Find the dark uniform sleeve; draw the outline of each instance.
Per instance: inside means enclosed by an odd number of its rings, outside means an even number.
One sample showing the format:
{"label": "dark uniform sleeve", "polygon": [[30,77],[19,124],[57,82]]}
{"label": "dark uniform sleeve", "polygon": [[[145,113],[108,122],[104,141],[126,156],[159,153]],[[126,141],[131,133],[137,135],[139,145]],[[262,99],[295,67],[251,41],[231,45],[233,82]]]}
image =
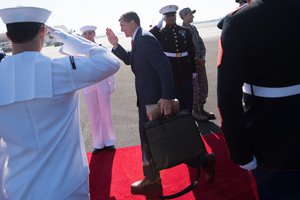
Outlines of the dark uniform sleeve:
{"label": "dark uniform sleeve", "polygon": [[218,80],[217,86],[218,104],[222,120],[222,128],[230,153],[232,160],[241,165],[248,163],[252,160],[253,153],[250,147],[249,141],[245,132],[245,127],[244,112],[242,102],[242,94],[243,96],[242,88],[245,78],[245,69],[247,64],[246,62],[244,45],[247,39],[244,35],[243,31],[239,28],[238,24],[233,25],[231,20],[227,18],[224,24],[221,39],[221,45],[223,49],[223,53],[220,64],[218,67]]}
{"label": "dark uniform sleeve", "polygon": [[153,27],[153,28],[148,31],[150,32],[159,40],[157,41],[161,41],[162,37],[162,34],[160,34],[160,29],[156,26]]}
{"label": "dark uniform sleeve", "polygon": [[191,69],[193,73],[196,73],[197,69],[196,70],[195,57],[196,57],[194,44],[193,41],[192,35],[190,31],[191,30],[186,29],[187,33],[187,48],[190,64],[191,62],[192,69]]}
{"label": "dark uniform sleeve", "polygon": [[226,17],[222,18],[217,24],[217,26],[221,31],[223,29],[223,25],[225,18]]}

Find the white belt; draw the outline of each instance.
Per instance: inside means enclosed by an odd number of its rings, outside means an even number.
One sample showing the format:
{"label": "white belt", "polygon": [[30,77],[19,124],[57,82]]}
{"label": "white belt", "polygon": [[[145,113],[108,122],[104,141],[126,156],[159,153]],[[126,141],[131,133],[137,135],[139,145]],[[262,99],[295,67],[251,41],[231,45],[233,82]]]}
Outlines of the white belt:
{"label": "white belt", "polygon": [[171,57],[183,57],[188,56],[188,52],[176,53],[174,53],[164,52],[166,56]]}
{"label": "white belt", "polygon": [[273,98],[285,97],[295,95],[300,94],[300,84],[286,87],[275,87],[277,88],[265,87],[257,86],[245,83],[244,82],[243,88],[243,92],[248,94],[260,97]]}

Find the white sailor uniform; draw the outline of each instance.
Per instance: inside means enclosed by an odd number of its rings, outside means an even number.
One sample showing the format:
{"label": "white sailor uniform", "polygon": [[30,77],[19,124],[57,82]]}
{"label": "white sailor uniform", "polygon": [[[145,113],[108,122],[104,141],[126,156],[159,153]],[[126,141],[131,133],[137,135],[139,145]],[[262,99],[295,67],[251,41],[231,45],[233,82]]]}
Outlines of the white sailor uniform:
{"label": "white sailor uniform", "polygon": [[[116,139],[116,135],[113,127],[112,110],[112,103],[111,96],[115,89],[115,85],[114,76],[111,76],[99,82],[86,88],[83,88],[82,92],[84,96],[87,108],[88,113],[88,117],[90,122],[92,141],[94,149],[101,149],[105,147],[115,145]],[[80,28],[80,31],[83,33],[87,31],[96,31],[97,27],[92,25],[87,25]]]}
{"label": "white sailor uniform", "polygon": [[72,55],[84,55],[74,57],[75,67],[71,65],[69,57],[54,59],[47,57],[36,51],[19,53],[5,58],[0,64],[0,125],[1,155],[5,154],[3,169],[0,174],[2,185],[0,193],[0,199],[21,200],[84,200],[89,199],[88,176],[89,171],[83,142],[80,129],[78,106],[79,89],[96,83],[110,76],[120,68],[120,62],[113,54],[102,47],[96,46],[92,43],[71,35],[57,32],[57,37],[64,40],[64,53]]}

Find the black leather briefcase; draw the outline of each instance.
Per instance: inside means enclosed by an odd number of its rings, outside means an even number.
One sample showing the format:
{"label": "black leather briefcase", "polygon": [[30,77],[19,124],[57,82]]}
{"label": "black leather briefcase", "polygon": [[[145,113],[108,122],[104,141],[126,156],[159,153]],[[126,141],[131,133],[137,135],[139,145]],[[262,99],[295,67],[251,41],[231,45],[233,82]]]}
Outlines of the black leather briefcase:
{"label": "black leather briefcase", "polygon": [[147,122],[145,125],[146,142],[155,168],[159,170],[169,168],[177,165],[202,154],[206,152],[204,144],[201,137],[196,123],[193,117],[189,111],[185,110],[167,118],[163,118],[152,121]]}
{"label": "black leather briefcase", "polygon": [[[200,168],[206,165],[207,158],[211,160],[215,158],[213,154],[207,154],[206,148],[199,132],[196,120],[188,110],[184,110],[167,118],[162,118],[147,122],[145,125],[145,131],[147,148],[151,157],[151,161],[154,167],[158,170],[167,169],[175,166],[179,164],[184,163],[190,166],[197,168],[198,172],[196,176],[196,180],[183,190],[175,194],[167,196],[161,196],[160,199],[171,199],[183,195],[197,186],[200,173]],[[214,171],[214,165],[209,167],[213,167]]]}

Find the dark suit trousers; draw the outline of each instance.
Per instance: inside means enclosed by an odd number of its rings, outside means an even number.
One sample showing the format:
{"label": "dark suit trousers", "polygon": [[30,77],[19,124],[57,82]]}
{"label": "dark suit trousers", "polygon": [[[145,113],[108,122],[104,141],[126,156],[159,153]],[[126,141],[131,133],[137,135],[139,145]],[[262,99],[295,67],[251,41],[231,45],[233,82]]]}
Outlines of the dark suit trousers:
{"label": "dark suit trousers", "polygon": [[299,200],[300,198],[300,193],[299,189],[300,185],[300,170],[290,171],[286,171],[270,170],[258,168],[252,171],[252,172],[256,181],[257,186],[260,200]]}
{"label": "dark suit trousers", "polygon": [[191,112],[192,112],[193,104],[193,80],[191,79],[189,79],[184,81],[175,83],[175,88],[176,98],[178,99],[180,106],[180,110],[184,110],[187,109]]}
{"label": "dark suit trousers", "polygon": [[148,118],[146,114],[146,109],[144,104],[143,106],[139,106],[139,129],[141,145],[142,154],[143,170],[144,176],[145,176],[152,180],[156,179],[159,177],[160,177],[159,171],[155,169],[152,165],[150,161],[150,156],[147,150],[146,142],[145,137],[144,125],[148,120]]}

